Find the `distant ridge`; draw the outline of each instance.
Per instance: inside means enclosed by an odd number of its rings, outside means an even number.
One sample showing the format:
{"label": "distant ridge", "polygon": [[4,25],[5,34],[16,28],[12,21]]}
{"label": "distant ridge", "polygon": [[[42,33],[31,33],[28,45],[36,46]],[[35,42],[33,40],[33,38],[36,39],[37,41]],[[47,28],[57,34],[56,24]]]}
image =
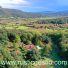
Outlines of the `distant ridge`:
{"label": "distant ridge", "polygon": [[9,17],[18,18],[16,17],[25,18],[31,18],[44,17],[51,16],[49,17],[58,16],[68,16],[68,11],[64,11],[56,12],[49,11],[39,12],[25,12],[20,10],[14,9],[2,8],[0,5],[0,17],[7,17],[5,18]]}
{"label": "distant ridge", "polygon": [[0,17],[17,17],[15,18],[19,17],[23,18],[27,18],[31,17],[29,18],[41,17],[42,16],[43,18],[43,15],[41,14],[36,13],[26,12],[16,9],[12,9],[4,8],[0,7]]}

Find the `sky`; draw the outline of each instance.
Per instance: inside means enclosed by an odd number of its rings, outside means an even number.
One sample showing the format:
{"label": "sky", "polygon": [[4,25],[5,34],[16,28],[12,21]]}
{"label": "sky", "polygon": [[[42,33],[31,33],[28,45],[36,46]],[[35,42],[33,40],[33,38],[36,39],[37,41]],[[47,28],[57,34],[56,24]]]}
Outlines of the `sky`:
{"label": "sky", "polygon": [[37,12],[50,11],[61,11],[68,10],[68,0],[0,0],[0,7],[1,5],[4,9],[5,8],[18,9],[23,11],[32,12]]}

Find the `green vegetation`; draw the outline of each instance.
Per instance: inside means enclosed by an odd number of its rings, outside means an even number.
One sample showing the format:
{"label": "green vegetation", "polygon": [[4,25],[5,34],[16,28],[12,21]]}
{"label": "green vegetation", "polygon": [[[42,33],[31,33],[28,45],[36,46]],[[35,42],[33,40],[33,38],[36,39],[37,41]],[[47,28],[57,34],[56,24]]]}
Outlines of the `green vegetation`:
{"label": "green vegetation", "polygon": [[[60,18],[63,20],[57,19],[59,18],[55,19],[47,19],[46,21],[45,17],[43,23],[42,22],[43,19],[39,18],[34,18],[36,19],[32,18],[34,19],[28,18],[30,19],[8,19],[10,20],[6,19],[1,19],[0,28],[0,68],[39,68],[37,67],[42,68],[67,68],[68,65],[55,65],[53,62],[52,65],[49,65],[45,64],[46,63],[50,61],[50,62],[59,61],[64,61],[68,62],[68,26],[67,22],[66,24],[61,23],[64,21],[64,22],[68,20],[67,18],[65,19]],[[51,23],[50,22],[53,24],[45,24],[45,22]],[[59,24],[58,22],[59,20]],[[41,23],[38,23],[39,22]],[[56,22],[58,23],[55,23]],[[44,64],[43,63],[44,61]]]}
{"label": "green vegetation", "polygon": [[3,26],[5,25],[0,25],[0,29],[7,29],[5,30],[12,29],[18,29],[19,30],[20,29],[21,30],[30,28],[26,26],[21,25],[23,26],[19,25],[14,26],[16,25],[7,25]]}
{"label": "green vegetation", "polygon": [[[25,31],[25,30],[20,32],[19,30],[15,31],[15,32],[11,30],[10,31],[8,30],[1,30],[0,33],[0,61],[16,61],[21,61],[26,63],[26,66],[25,64],[21,65],[16,64],[15,67],[13,66],[15,65],[8,65],[7,63],[4,65],[1,64],[1,62],[0,63],[0,67],[3,68],[8,68],[6,67],[10,68],[14,68],[13,67],[16,68],[22,68],[20,67],[25,68],[30,68],[30,66],[32,66],[31,68],[36,67],[34,66],[38,67],[33,63],[34,64],[30,64],[31,61],[36,61],[34,62],[38,61],[37,62],[43,61],[47,61],[47,58],[48,59],[49,59],[48,61],[55,61],[62,60],[66,60],[67,62],[68,58],[68,53],[67,55],[68,51],[68,39],[67,41],[68,37],[68,34],[65,30],[64,34],[62,29],[62,31],[58,30],[60,31],[56,31],[45,33],[47,32],[41,32],[41,34],[39,30],[39,32],[35,31],[36,32],[32,31],[31,32],[29,31]],[[46,65],[43,66],[46,66],[48,68],[52,67],[53,68],[57,67],[54,65],[51,66],[50,64],[50,66]],[[64,65],[63,67],[61,65],[60,68],[68,68]],[[37,47],[37,46],[41,48],[39,50]],[[43,64],[41,65],[42,66],[44,65]]]}
{"label": "green vegetation", "polygon": [[48,18],[49,19],[45,18],[47,19],[44,18],[40,19],[35,22],[32,23],[41,24],[63,24],[68,23],[68,17],[55,17],[50,19]]}

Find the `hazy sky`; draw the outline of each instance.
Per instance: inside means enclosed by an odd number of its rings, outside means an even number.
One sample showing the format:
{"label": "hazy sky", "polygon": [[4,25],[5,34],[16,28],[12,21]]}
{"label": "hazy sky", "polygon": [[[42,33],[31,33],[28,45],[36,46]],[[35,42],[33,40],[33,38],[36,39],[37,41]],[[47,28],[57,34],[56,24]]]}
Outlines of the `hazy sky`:
{"label": "hazy sky", "polygon": [[12,8],[19,9],[25,11],[31,12],[35,12],[48,11],[59,11],[68,10],[68,0],[0,0],[0,6],[1,6],[5,8]]}

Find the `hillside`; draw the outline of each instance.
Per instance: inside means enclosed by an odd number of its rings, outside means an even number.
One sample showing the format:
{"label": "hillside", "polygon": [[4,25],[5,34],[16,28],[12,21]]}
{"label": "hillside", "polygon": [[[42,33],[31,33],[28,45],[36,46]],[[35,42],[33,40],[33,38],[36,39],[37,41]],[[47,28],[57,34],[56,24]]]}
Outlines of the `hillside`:
{"label": "hillside", "polygon": [[68,16],[68,10],[64,10],[66,11],[46,11],[40,12],[40,14],[51,17],[52,17],[56,16],[55,17],[59,16],[57,17],[62,16]]}
{"label": "hillside", "polygon": [[1,8],[0,6],[0,17],[16,17],[27,18],[31,17],[32,18],[44,16],[41,14],[35,13],[20,11],[22,10],[13,9]]}
{"label": "hillside", "polygon": [[0,7],[0,17],[13,17],[18,18],[16,17],[25,18],[32,18],[43,17],[47,17],[51,16],[49,17],[60,16],[68,16],[68,11],[64,11],[56,12],[49,11],[39,12],[26,12],[16,9],[12,9],[4,8]]}

